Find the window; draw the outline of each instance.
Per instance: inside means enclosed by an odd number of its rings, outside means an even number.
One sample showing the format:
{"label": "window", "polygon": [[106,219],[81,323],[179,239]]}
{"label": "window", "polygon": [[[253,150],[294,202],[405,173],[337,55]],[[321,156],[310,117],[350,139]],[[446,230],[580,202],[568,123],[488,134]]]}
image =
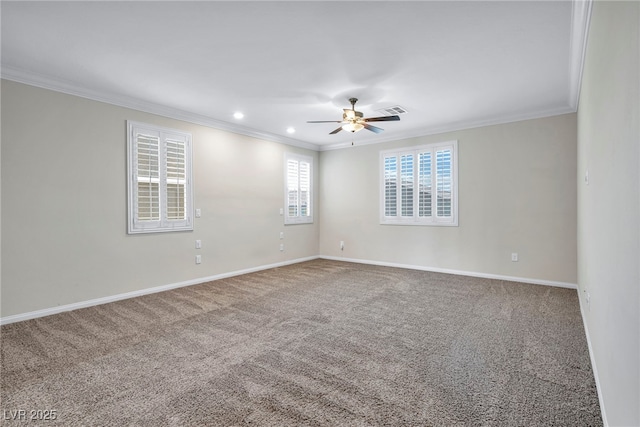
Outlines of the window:
{"label": "window", "polygon": [[313,158],[308,156],[298,155],[290,153],[285,153],[285,224],[313,223],[313,217],[312,203],[313,197],[312,192]]}
{"label": "window", "polygon": [[380,215],[382,224],[457,226],[457,141],[446,142],[396,150],[385,150],[380,153],[381,175],[381,210]]}
{"label": "window", "polygon": [[191,165],[192,159],[191,135],[177,130],[159,128],[151,125],[133,122],[128,122],[128,188],[129,192],[128,209],[128,234],[188,230],[193,230]]}

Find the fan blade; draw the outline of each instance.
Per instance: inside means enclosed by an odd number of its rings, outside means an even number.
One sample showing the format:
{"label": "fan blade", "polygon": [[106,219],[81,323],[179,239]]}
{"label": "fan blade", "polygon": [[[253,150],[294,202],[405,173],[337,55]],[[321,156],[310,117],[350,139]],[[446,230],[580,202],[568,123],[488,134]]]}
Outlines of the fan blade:
{"label": "fan blade", "polygon": [[384,129],[370,125],[366,123],[362,123],[362,124],[364,127],[364,128],[377,134],[381,133]]}
{"label": "fan blade", "polygon": [[362,119],[366,122],[370,122],[389,121],[398,121],[400,120],[399,116],[395,115],[393,116],[384,116],[380,117],[368,118]]}
{"label": "fan blade", "polygon": [[328,134],[332,135],[330,134],[335,134],[341,131],[342,129],[342,127],[339,127],[333,131]]}
{"label": "fan blade", "polygon": [[342,123],[342,121],[307,121],[307,123]]}

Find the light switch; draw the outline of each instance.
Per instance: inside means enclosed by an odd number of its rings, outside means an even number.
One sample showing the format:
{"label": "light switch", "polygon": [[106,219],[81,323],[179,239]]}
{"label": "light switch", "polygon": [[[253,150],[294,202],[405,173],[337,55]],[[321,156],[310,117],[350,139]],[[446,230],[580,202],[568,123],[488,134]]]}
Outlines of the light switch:
{"label": "light switch", "polygon": [[201,247],[201,240],[196,240],[195,243],[195,248],[197,249],[201,249],[202,245]]}

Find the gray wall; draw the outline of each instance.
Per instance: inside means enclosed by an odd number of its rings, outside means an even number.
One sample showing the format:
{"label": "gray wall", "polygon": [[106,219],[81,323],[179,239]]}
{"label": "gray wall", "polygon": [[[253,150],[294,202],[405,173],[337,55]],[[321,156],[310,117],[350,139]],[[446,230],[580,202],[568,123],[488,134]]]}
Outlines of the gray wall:
{"label": "gray wall", "polygon": [[[639,70],[640,2],[601,2],[597,1],[593,5],[578,114],[578,282],[582,308],[591,343],[607,420],[611,426],[640,426],[640,174]],[[588,186],[584,179],[587,170],[590,176]],[[587,292],[590,296],[590,305],[586,300]]]}
{"label": "gray wall", "polygon": [[[567,283],[576,283],[575,188],[575,114],[474,129],[383,144],[317,153],[12,82],[2,80],[2,273],[1,313],[4,317],[284,262],[321,255],[379,261]],[[203,211],[202,218],[195,218],[194,231],[130,236],[126,234],[126,120],[134,120],[192,132],[194,144],[194,205]],[[378,225],[378,153],[382,149],[451,139],[459,139],[460,227],[417,227]],[[309,154],[315,158],[315,224],[284,226],[279,211],[283,204],[283,157],[285,150]],[[285,252],[279,252],[279,231],[285,231]],[[520,253],[520,262],[510,262],[511,251]],[[194,239],[202,239],[203,249],[194,250]],[[202,254],[203,264],[194,265],[195,254]],[[339,250],[340,239],[347,243],[344,252]]]}
{"label": "gray wall", "polygon": [[[343,150],[321,152],[320,159],[320,254],[328,256],[494,275],[576,284],[576,114],[559,116],[466,130],[375,145],[354,146]],[[379,225],[379,152],[384,149],[413,146],[458,139],[459,191],[459,227]],[[511,252],[519,253],[519,262],[511,262]],[[345,241],[345,249],[340,251],[339,241]]]}
{"label": "gray wall", "polygon": [[[1,313],[3,317],[247,269],[318,255],[318,224],[285,226],[279,211],[284,205],[284,151],[313,155],[316,163],[314,183],[318,182],[318,153],[239,135],[3,80],[2,85],[2,268]],[[139,235],[126,235],[126,120],[133,120],[192,132],[193,138],[194,172],[194,207],[202,209],[202,218],[194,218],[194,231]],[[202,239],[202,249],[195,250],[195,239]],[[202,254],[202,264],[195,265],[195,254]],[[285,252],[278,251],[280,242],[285,243]],[[279,240],[279,231],[285,231],[285,240]]]}

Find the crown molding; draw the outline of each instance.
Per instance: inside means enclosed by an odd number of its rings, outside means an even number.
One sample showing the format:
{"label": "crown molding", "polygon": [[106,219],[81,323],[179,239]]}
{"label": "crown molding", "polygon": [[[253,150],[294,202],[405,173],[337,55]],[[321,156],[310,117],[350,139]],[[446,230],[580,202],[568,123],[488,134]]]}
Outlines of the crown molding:
{"label": "crown molding", "polygon": [[542,110],[529,113],[500,116],[486,119],[465,121],[450,123],[443,126],[434,126],[417,129],[410,132],[396,133],[389,137],[377,138],[374,140],[359,142],[358,141],[333,144],[320,146],[319,151],[326,151],[349,148],[353,145],[361,146],[379,144],[383,143],[452,132],[476,128],[505,124],[522,121],[557,116],[565,114],[575,113],[576,109],[569,106]]}
{"label": "crown molding", "polygon": [[0,72],[1,78],[12,81],[54,91],[126,108],[132,109],[165,117],[247,136],[259,139],[307,149],[315,151],[319,151],[318,145],[261,131],[216,119],[206,116],[149,102],[126,96],[113,94],[80,87],[73,83],[62,79],[58,79],[24,70],[3,66]]}
{"label": "crown molding", "polygon": [[[325,145],[318,145],[260,131],[194,113],[136,99],[131,97],[110,94],[80,87],[67,81],[5,66],[1,70],[1,77],[4,79],[109,104],[196,124],[264,140],[307,149],[314,151],[327,151],[348,148],[354,145],[360,146],[377,144],[468,129],[547,117],[576,112],[577,100],[576,105],[544,110],[528,113],[495,117],[487,119],[458,122],[445,125],[421,128],[408,132],[395,133],[389,136],[361,142],[347,142]],[[575,87],[572,81],[572,89]]]}
{"label": "crown molding", "polygon": [[588,33],[592,7],[592,0],[574,0],[572,3],[570,60],[569,81],[569,105],[577,111],[581,87],[582,74],[584,66]]}
{"label": "crown molding", "polygon": [[567,106],[521,114],[499,116],[486,119],[465,121],[416,129],[409,132],[396,133],[392,135],[361,142],[346,142],[324,145],[315,144],[261,131],[190,112],[140,100],[128,96],[112,94],[81,87],[72,82],[10,67],[3,66],[0,71],[1,78],[42,88],[166,117],[277,143],[318,151],[325,151],[348,148],[354,145],[368,145],[462,130],[546,117],[576,112],[579,100],[590,18],[593,0],[572,0],[570,60],[568,74],[569,92]]}

